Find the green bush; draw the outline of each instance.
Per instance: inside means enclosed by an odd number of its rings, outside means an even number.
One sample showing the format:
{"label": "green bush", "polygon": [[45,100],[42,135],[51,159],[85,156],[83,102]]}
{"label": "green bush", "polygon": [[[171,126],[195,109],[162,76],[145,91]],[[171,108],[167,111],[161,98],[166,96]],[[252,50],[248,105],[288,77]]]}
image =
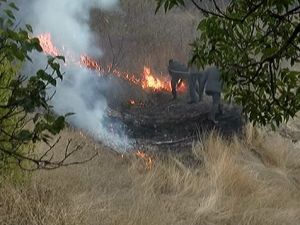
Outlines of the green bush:
{"label": "green bush", "polygon": [[[295,65],[300,62],[300,19],[299,15],[300,11],[299,1],[294,0],[278,1],[252,1],[244,0],[228,1],[226,6],[218,3],[222,2],[209,0],[203,1],[192,0],[191,3],[204,15],[198,26],[198,38],[192,43],[193,51],[192,63],[196,64],[200,68],[206,65],[215,64],[220,67],[224,81],[227,85],[226,97],[242,105],[245,113],[251,121],[265,125],[270,124],[274,127],[294,116],[300,109],[300,71]],[[184,6],[189,2],[182,0],[157,0],[157,11],[163,6],[166,12],[176,6]]]}
{"label": "green bush", "polygon": [[[0,176],[9,171],[17,165],[21,168],[29,170],[42,169],[51,169],[56,168],[64,164],[64,160],[53,162],[49,156],[50,151],[53,147],[48,143],[52,136],[58,134],[65,126],[65,116],[55,116],[51,111],[51,107],[48,103],[49,97],[46,90],[51,86],[56,86],[57,80],[62,80],[62,75],[60,71],[60,65],[57,60],[65,61],[62,56],[54,57],[48,57],[47,68],[36,71],[36,74],[22,74],[18,68],[28,61],[32,61],[29,55],[30,52],[35,51],[42,52],[42,49],[37,38],[32,38],[32,27],[26,24],[25,28],[19,27],[15,24],[15,20],[14,11],[19,9],[14,3],[4,0],[0,0],[0,47],[1,51],[0,60]],[[33,151],[33,144],[42,141],[46,142],[50,148],[44,152],[38,153]],[[35,113],[38,108],[41,113]],[[70,156],[66,151],[65,157]]]}

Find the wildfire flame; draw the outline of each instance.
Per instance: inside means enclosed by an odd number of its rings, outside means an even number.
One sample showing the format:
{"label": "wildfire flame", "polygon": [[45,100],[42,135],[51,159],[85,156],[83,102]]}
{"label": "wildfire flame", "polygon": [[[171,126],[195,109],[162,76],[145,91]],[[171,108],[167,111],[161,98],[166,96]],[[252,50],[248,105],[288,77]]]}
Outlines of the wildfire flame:
{"label": "wildfire flame", "polygon": [[52,39],[50,33],[45,33],[47,34],[42,34],[37,36],[38,40],[39,38],[40,44],[44,52],[48,54],[53,56],[57,56],[61,54],[60,53],[58,49],[53,45]]}
{"label": "wildfire flame", "polygon": [[[112,68],[112,66],[104,66],[100,65],[97,61],[85,54],[83,54],[78,61],[79,65],[91,69],[98,71],[101,74],[107,74],[109,73],[113,75],[126,80],[132,83],[141,87],[146,90],[160,91],[164,91],[171,92],[170,80],[168,76],[158,75],[152,73],[150,67],[144,66],[143,73],[139,75],[133,74],[129,74],[125,72],[120,71],[116,69]],[[55,47],[52,41],[51,35],[50,33],[47,33],[36,36],[39,38],[41,47],[45,53],[53,56],[57,56],[62,54],[60,50]],[[186,91],[186,84],[182,82],[178,89],[179,92],[183,92]]]}
{"label": "wildfire flame", "polygon": [[144,107],[145,105],[146,104],[142,101],[135,100],[133,99],[129,99],[128,102],[129,105],[132,106]]}
{"label": "wildfire flame", "polygon": [[81,65],[85,65],[87,68],[92,69],[99,71],[102,71],[103,69],[98,63],[88,56],[86,55],[81,55],[80,58],[80,63]]}
{"label": "wildfire flame", "polygon": [[154,90],[156,91],[163,90],[167,91],[171,91],[171,88],[169,80],[166,79],[166,80],[159,79],[155,77],[151,74],[151,69],[145,66],[144,67],[144,68],[142,80],[142,87],[145,89],[149,88]]}
{"label": "wildfire flame", "polygon": [[137,151],[135,154],[137,157],[142,159],[142,161],[143,159],[146,165],[146,168],[149,170],[151,170],[153,166],[153,161],[152,157],[146,154],[145,152],[141,151]]}
{"label": "wildfire flame", "polygon": [[135,100],[131,99],[129,101],[130,106],[131,105],[135,105],[136,104]]}

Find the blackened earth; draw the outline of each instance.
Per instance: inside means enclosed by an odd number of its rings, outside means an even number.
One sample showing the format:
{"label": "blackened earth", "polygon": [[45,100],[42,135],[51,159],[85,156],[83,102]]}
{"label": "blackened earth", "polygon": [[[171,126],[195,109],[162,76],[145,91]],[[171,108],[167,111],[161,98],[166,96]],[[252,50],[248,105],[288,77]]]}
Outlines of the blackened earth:
{"label": "blackened earth", "polygon": [[223,113],[216,116],[217,124],[212,123],[208,118],[212,103],[210,98],[206,97],[204,101],[193,104],[188,104],[186,99],[171,100],[169,94],[157,93],[151,96],[151,101],[145,102],[137,102],[133,106],[129,103],[121,106],[108,108],[107,113],[107,125],[112,126],[123,124],[122,127],[130,138],[135,139],[139,147],[146,148],[182,149],[184,147],[190,147],[195,140],[199,140],[199,137],[208,133],[213,130],[225,138],[229,138],[235,135],[241,136],[243,132],[244,121],[239,107],[223,103]]}

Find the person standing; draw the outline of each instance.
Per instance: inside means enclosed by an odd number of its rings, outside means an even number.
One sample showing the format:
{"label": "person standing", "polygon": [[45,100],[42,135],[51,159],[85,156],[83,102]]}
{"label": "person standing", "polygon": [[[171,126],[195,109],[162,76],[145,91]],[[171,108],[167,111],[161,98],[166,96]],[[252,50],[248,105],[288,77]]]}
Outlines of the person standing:
{"label": "person standing", "polygon": [[[201,82],[200,84],[202,77],[203,79],[203,72],[199,71],[195,65],[189,65],[189,81],[188,79],[189,85],[190,101],[187,103],[192,104],[198,102],[196,101],[199,99],[200,102],[202,99],[202,95],[199,91],[199,86],[200,88]],[[198,99],[197,99],[197,94],[198,92]]]}
{"label": "person standing", "polygon": [[177,88],[178,86],[182,81],[183,80],[188,78],[189,74],[187,67],[179,62],[172,59],[169,60],[168,71],[171,77],[171,84],[173,99],[176,99],[177,97]]}
{"label": "person standing", "polygon": [[223,83],[221,79],[221,75],[219,69],[215,66],[211,66],[203,72],[203,76],[199,83],[199,95],[203,96],[202,95],[204,91],[204,87],[205,88],[205,92],[207,95],[212,97],[212,102],[213,100],[211,111],[209,115],[209,120],[210,120],[215,123],[217,123],[216,118],[217,113],[218,113],[222,114],[221,95]]}

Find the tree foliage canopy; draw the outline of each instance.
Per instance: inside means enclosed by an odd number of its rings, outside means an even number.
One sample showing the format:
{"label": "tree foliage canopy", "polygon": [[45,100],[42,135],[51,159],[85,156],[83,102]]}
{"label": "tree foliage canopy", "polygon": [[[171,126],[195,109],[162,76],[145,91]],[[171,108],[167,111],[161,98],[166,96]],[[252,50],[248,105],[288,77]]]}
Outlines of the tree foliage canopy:
{"label": "tree foliage canopy", "polygon": [[[221,3],[216,0],[190,0],[203,16],[197,27],[199,34],[192,44],[193,50],[193,57],[190,61],[201,67],[211,64],[215,64],[219,66],[222,72],[222,76],[227,86],[225,93],[226,98],[232,99],[237,103],[242,105],[245,113],[252,122],[264,125],[270,124],[274,126],[286,121],[300,110],[300,74],[299,70],[300,56],[300,0],[256,0],[252,1],[244,0],[229,1]],[[186,0],[157,0],[157,12],[162,6],[166,12],[176,6],[185,6]]]}
{"label": "tree foliage canopy", "polygon": [[[60,71],[60,66],[59,61],[64,61],[64,57],[60,56],[54,57],[49,56],[44,69],[40,69],[34,74],[23,74],[19,68],[25,63],[31,61],[30,53],[34,51],[42,52],[38,39],[33,37],[31,25],[26,25],[24,29],[17,26],[14,11],[19,9],[14,3],[4,0],[0,0],[0,100],[0,172],[11,164],[17,164],[23,168],[28,169],[52,169],[66,164],[65,161],[76,149],[72,151],[68,151],[69,145],[67,145],[63,159],[57,161],[53,160],[53,155],[52,151],[54,146],[49,144],[51,137],[59,133],[65,127],[65,116],[57,116],[53,114],[51,107],[48,103],[51,98],[47,92],[48,87],[55,87],[58,80],[62,80],[63,77]],[[25,148],[27,144],[44,141],[49,147],[43,152],[32,152]]]}

